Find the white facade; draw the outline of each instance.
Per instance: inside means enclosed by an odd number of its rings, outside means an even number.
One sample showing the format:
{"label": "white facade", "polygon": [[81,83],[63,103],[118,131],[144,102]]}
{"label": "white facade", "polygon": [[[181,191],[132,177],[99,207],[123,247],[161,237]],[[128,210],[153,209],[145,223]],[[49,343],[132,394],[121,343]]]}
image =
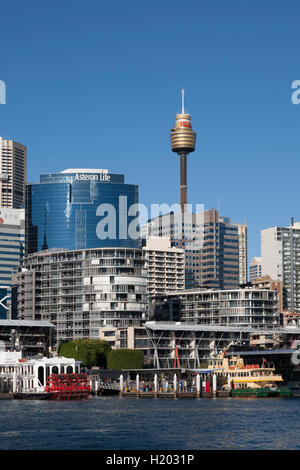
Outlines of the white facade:
{"label": "white facade", "polygon": [[248,277],[248,270],[247,255],[248,257],[247,248],[247,225],[246,223],[242,224],[237,224],[237,223],[233,225],[236,225],[238,228],[239,252],[239,284],[243,284],[247,283]]}
{"label": "white facade", "polygon": [[250,282],[252,282],[262,276],[262,261],[261,257],[253,257],[250,263],[249,270],[249,274]]}
{"label": "white facade", "polygon": [[160,295],[164,295],[168,291],[175,291],[185,289],[185,259],[184,250],[180,248],[172,247],[170,238],[166,237],[146,237],[146,244],[143,248],[145,253],[147,273],[149,299],[153,298]]}
{"label": "white facade", "polygon": [[262,275],[269,275],[272,279],[282,281],[284,294],[283,297],[283,309],[293,311],[300,312],[300,223],[298,222],[288,227],[272,227],[261,231],[261,247],[262,269]]}
{"label": "white facade", "polygon": [[262,271],[262,275],[269,275],[272,279],[277,280],[282,280],[282,241],[279,237],[280,229],[277,227],[270,227],[272,228],[265,229],[261,231],[261,255]]}
{"label": "white facade", "polygon": [[48,376],[53,373],[57,374],[66,373],[80,373],[80,362],[72,358],[68,358],[62,357],[34,359],[28,360],[22,358],[21,352],[12,352],[0,351],[0,379],[5,378],[8,380],[12,380],[13,385],[12,390],[15,394],[16,392],[29,393],[37,393],[44,392]]}

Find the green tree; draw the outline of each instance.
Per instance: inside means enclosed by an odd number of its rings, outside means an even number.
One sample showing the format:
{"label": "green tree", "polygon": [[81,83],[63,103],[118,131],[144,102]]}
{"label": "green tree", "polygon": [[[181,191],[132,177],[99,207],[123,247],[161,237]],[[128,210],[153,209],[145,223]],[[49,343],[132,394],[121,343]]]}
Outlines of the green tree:
{"label": "green tree", "polygon": [[143,352],[139,350],[127,349],[121,349],[117,350],[112,350],[108,353],[107,358],[107,368],[110,369],[122,370],[123,369],[142,369],[144,362],[144,357]]}
{"label": "green tree", "polygon": [[100,340],[81,339],[77,340],[66,342],[61,343],[58,350],[58,355],[66,357],[73,358],[77,360],[82,361],[84,367],[90,368],[94,366],[98,366],[104,368],[106,367],[107,359],[107,355],[111,348],[108,342]]}

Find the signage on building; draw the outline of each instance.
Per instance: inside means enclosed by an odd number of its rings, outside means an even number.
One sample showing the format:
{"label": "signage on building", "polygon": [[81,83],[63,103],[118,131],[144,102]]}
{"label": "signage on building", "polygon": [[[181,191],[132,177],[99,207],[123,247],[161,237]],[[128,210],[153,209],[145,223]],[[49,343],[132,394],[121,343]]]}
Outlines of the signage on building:
{"label": "signage on building", "polygon": [[75,177],[75,181],[96,181],[109,182],[110,180],[110,175],[106,173],[93,174],[77,173],[76,173]]}

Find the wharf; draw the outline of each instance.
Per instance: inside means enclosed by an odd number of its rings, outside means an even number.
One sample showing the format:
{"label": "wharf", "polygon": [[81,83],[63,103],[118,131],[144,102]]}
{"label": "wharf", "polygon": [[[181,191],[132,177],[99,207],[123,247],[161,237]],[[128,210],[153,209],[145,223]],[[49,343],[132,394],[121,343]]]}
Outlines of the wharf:
{"label": "wharf", "polygon": [[0,394],[0,400],[3,400],[14,399],[14,394],[9,392],[3,392],[1,393]]}
{"label": "wharf", "polygon": [[203,392],[200,394],[196,392],[164,392],[158,391],[160,392],[150,391],[139,391],[138,393],[135,391],[129,391],[125,392],[120,392],[119,395],[120,397],[137,398],[173,398],[171,399],[178,398],[213,398],[217,395],[207,392]]}

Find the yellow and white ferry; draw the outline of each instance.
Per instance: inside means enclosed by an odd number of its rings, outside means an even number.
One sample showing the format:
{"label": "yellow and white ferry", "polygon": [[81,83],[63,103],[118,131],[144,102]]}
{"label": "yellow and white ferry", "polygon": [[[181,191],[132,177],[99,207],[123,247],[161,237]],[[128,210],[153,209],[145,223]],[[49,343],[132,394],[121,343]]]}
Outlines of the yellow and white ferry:
{"label": "yellow and white ferry", "polygon": [[218,375],[225,376],[226,378],[223,388],[229,390],[232,397],[273,397],[275,396],[286,397],[290,396],[290,392],[289,387],[283,385],[283,380],[281,374],[276,374],[275,369],[268,364],[261,366],[258,364],[244,365],[244,362],[242,358],[238,356],[226,356],[226,352],[214,358],[208,359],[208,368],[214,369],[219,368],[223,370],[214,372]]}

